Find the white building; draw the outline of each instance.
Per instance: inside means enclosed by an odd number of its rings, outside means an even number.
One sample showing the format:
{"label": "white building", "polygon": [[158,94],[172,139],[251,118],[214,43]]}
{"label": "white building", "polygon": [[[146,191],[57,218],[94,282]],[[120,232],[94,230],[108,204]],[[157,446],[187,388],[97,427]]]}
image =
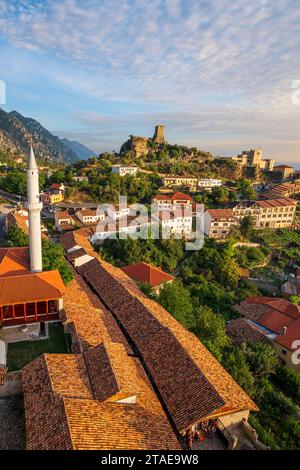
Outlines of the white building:
{"label": "white building", "polygon": [[166,187],[187,187],[191,189],[192,190],[196,189],[197,185],[197,178],[192,176],[187,175],[185,176],[168,175],[163,178],[163,185]]}
{"label": "white building", "polygon": [[77,218],[85,225],[92,225],[97,223],[100,221],[104,220],[105,216],[104,212],[99,214],[97,210],[91,210],[85,209],[87,210],[81,210],[77,212],[76,213]]}
{"label": "white building", "polygon": [[175,211],[165,211],[159,212],[158,216],[163,237],[173,236],[175,237],[186,237],[191,234],[192,230],[193,215],[191,210],[181,210],[176,209]]}
{"label": "white building", "polygon": [[152,198],[152,204],[156,205],[159,210],[176,210],[177,207],[192,207],[193,203],[193,199],[190,195],[180,192],[175,192],[171,194],[158,194]]}
{"label": "white building", "polygon": [[135,176],[137,172],[138,168],[137,166],[123,165],[113,165],[112,168],[112,172],[122,177],[126,175],[128,175]]}
{"label": "white building", "polygon": [[106,214],[114,220],[118,220],[124,217],[126,217],[130,215],[130,207],[126,205],[122,206],[123,205],[118,205],[114,206],[107,206],[109,207],[105,210]]}
{"label": "white building", "polygon": [[89,239],[91,243],[96,244],[101,244],[103,241],[111,236],[116,235],[121,233],[129,235],[148,230],[154,222],[147,217],[124,217],[119,220],[115,220],[109,217],[104,221],[97,226],[94,234],[91,235]]}
{"label": "white building", "polygon": [[200,190],[211,191],[213,188],[222,186],[222,181],[219,179],[208,178],[206,179],[202,179],[198,180],[198,187]]}

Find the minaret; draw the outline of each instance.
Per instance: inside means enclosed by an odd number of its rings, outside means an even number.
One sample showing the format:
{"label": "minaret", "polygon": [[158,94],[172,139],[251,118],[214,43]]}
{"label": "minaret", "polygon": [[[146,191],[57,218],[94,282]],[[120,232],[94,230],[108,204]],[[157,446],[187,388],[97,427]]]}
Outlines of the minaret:
{"label": "minaret", "polygon": [[27,204],[29,224],[29,240],[30,262],[30,268],[32,272],[42,272],[42,258],[41,235],[41,221],[40,212],[42,208],[42,204],[39,197],[39,181],[38,168],[31,144],[30,151],[30,156],[27,167],[27,196],[28,200]]}

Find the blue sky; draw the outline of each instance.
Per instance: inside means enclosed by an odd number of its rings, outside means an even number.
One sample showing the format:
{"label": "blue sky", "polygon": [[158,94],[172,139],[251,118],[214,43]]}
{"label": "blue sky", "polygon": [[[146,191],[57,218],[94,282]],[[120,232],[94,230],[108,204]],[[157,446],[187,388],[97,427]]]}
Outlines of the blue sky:
{"label": "blue sky", "polygon": [[152,136],[155,123],[167,125],[167,138],[169,142],[193,145],[220,155],[233,155],[247,148],[261,146],[265,156],[288,162],[300,162],[300,104],[292,103],[292,82],[300,79],[300,0],[234,0],[92,0],[12,1],[0,0],[0,79],[5,81],[7,89],[7,102],[3,109],[8,111],[15,109],[38,120],[53,133],[80,141],[96,151],[117,149],[129,134]]}

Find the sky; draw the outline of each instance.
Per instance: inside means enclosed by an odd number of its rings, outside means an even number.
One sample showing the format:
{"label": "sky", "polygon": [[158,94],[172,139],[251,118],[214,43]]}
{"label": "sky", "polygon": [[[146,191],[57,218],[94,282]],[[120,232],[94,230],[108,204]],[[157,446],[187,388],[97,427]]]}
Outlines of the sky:
{"label": "sky", "polygon": [[6,104],[2,106],[5,111],[18,110],[21,114],[34,118],[56,135],[80,141],[96,152],[107,150],[117,150],[130,134],[152,137],[155,124],[165,124],[168,142],[193,146],[223,156],[235,155],[246,149],[261,147],[266,158],[272,157],[281,162],[300,164],[300,0],[136,0],[19,0],[0,0],[0,79],[6,84]]}

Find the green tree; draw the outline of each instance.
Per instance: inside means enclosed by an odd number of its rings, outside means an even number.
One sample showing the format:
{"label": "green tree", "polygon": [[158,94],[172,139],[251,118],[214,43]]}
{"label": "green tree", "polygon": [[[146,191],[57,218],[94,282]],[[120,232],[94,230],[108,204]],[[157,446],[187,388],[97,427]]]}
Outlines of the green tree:
{"label": "green tree", "polygon": [[192,328],[195,323],[193,312],[193,305],[190,293],[183,285],[180,281],[174,281],[170,284],[167,284],[161,288],[159,297],[159,301],[163,307],[167,310],[184,326],[188,329]]}
{"label": "green tree", "polygon": [[7,243],[9,246],[16,247],[24,247],[28,246],[29,240],[27,235],[20,229],[16,227],[13,227],[9,229],[7,237]]}
{"label": "green tree", "polygon": [[243,352],[241,349],[233,345],[231,345],[224,351],[223,356],[222,363],[225,368],[239,384],[248,394],[253,395],[255,391],[255,379],[250,369]]}
{"label": "green tree", "polygon": [[221,360],[223,349],[229,344],[230,340],[226,333],[226,324],[224,319],[221,315],[214,313],[212,309],[207,306],[200,306],[194,309],[195,325],[192,330],[200,339],[218,360]]}
{"label": "green tree", "polygon": [[254,232],[254,226],[253,221],[251,216],[246,216],[241,219],[239,231],[240,230],[245,239],[246,238],[251,238]]}
{"label": "green tree", "polygon": [[274,374],[279,364],[278,356],[276,352],[273,347],[267,344],[261,343],[248,343],[244,350],[246,359],[254,376],[260,378]]}
{"label": "green tree", "polygon": [[42,240],[42,247],[43,269],[44,271],[55,270],[59,271],[65,285],[66,285],[73,279],[73,275],[71,269],[67,263],[66,263],[64,255],[65,255],[64,249],[61,244],[54,243],[49,240]]}

